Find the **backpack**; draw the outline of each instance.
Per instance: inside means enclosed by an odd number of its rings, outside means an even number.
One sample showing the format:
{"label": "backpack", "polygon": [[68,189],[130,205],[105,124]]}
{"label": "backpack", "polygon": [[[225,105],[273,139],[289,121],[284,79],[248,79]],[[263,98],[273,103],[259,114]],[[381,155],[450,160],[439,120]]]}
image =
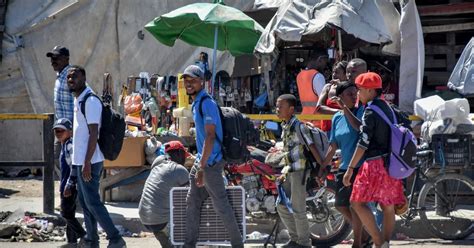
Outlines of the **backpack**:
{"label": "backpack", "polygon": [[[248,161],[250,158],[250,152],[247,148],[248,145],[255,145],[259,139],[259,133],[250,119],[234,108],[230,107],[218,107],[221,120],[223,133],[223,140],[220,140],[218,136],[216,139],[221,145],[224,158],[228,163],[242,163]],[[206,98],[212,99],[209,95],[204,95],[199,104],[199,114],[203,117],[202,104]]]}
{"label": "backpack", "polygon": [[378,106],[372,104],[367,107],[376,113],[390,126],[391,132],[390,158],[389,159],[388,171],[390,176],[397,179],[402,179],[406,178],[412,174],[416,165],[416,161],[417,141],[415,136],[410,129],[399,124],[396,116],[392,108],[388,106],[392,114],[394,122],[392,123],[387,116]]}
{"label": "backpack", "polygon": [[91,96],[95,97],[100,100],[103,107],[101,117],[101,124],[100,126],[98,143],[101,151],[106,159],[111,161],[115,160],[118,156],[121,150],[124,138],[126,126],[123,116],[113,109],[111,107],[109,104],[104,104],[100,98],[92,92],[90,92],[85,95],[83,99],[80,103],[81,111],[86,119],[85,108],[85,103],[87,99]]}
{"label": "backpack", "polygon": [[304,154],[307,159],[306,167],[305,168],[305,172],[302,183],[304,184],[304,180],[307,171],[310,171],[310,176],[315,177],[320,169],[320,165],[317,162],[310,150],[309,145],[303,135],[302,129],[302,125],[305,125],[305,128],[309,129],[311,138],[317,149],[322,159],[325,156],[329,147],[329,142],[327,136],[325,132],[313,126],[307,125],[299,121],[297,121],[295,125],[295,129],[298,139],[304,146]]}

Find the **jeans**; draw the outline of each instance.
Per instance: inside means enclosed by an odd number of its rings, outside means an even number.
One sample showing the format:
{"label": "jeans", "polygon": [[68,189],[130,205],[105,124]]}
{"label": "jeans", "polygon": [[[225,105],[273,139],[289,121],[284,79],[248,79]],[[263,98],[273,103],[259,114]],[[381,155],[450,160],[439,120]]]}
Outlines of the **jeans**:
{"label": "jeans", "polygon": [[304,180],[305,184],[302,184],[303,177],[306,173],[306,179],[310,175],[303,170],[289,173],[286,180],[283,184],[286,196],[291,199],[293,213],[290,213],[286,205],[279,204],[277,207],[277,211],[282,221],[288,230],[291,240],[303,246],[311,246],[309,223],[306,214],[306,180]]}
{"label": "jeans", "polygon": [[84,219],[87,232],[85,239],[88,242],[95,245],[99,243],[99,239],[97,225],[98,222],[107,235],[107,239],[113,241],[121,239],[119,232],[115,227],[104,204],[100,201],[99,186],[100,177],[103,167],[103,162],[99,162],[91,165],[91,170],[92,178],[89,182],[85,182],[82,175],[82,166],[73,166],[77,171],[77,181],[79,201],[83,209]]}
{"label": "jeans", "polygon": [[75,216],[76,210],[76,205],[77,191],[74,186],[71,190],[71,196],[67,197],[63,197],[63,191],[61,194],[61,209],[60,213],[62,217],[66,220],[67,225],[66,226],[66,235],[68,243],[76,243],[78,238],[83,238],[86,234],[86,232],[78,221]]}
{"label": "jeans", "polygon": [[215,210],[221,218],[226,229],[229,234],[232,247],[243,247],[242,235],[241,234],[231,205],[229,202],[222,175],[225,162],[226,161],[222,160],[211,167],[204,168],[204,187],[200,188],[196,186],[195,179],[196,169],[193,167],[190,174],[190,187],[186,200],[187,204],[186,217],[187,217],[185,243],[183,247],[195,247],[199,236],[200,210],[203,202],[210,196]]}

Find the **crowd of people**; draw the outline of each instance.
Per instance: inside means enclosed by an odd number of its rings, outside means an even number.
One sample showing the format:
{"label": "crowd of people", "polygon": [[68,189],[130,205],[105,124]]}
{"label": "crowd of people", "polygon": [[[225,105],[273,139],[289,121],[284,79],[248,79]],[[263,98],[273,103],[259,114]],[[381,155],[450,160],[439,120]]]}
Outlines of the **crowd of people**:
{"label": "crowd of people", "polygon": [[[388,247],[395,222],[394,205],[405,203],[402,182],[388,176],[386,157],[390,150],[390,128],[369,106],[376,105],[391,118],[394,112],[397,120],[409,126],[409,120],[395,107],[382,99],[382,79],[376,73],[368,72],[366,63],[361,59],[354,59],[348,62],[342,61],[333,66],[332,79],[328,84],[320,72],[327,64],[327,55],[318,55],[311,59],[307,68],[298,75],[297,82],[304,114],[334,114],[332,120],[308,124],[320,127],[329,134],[330,147],[326,154],[321,154],[311,139],[309,128],[294,116],[297,100],[294,95],[286,94],[279,96],[276,102],[276,113],[282,121],[283,150],[270,152],[286,152],[285,165],[278,179],[291,203],[291,209],[285,204],[278,204],[277,211],[290,236],[290,240],[282,247],[311,247],[310,229],[306,215],[306,179],[312,175],[306,172],[310,155],[324,169],[331,161],[336,151],[341,149],[341,160],[337,176],[336,207],[351,224],[354,232],[354,247],[366,247],[372,240],[376,247]],[[126,247],[126,243],[115,227],[99,196],[99,183],[103,165],[104,157],[97,142],[100,128],[102,105],[98,98],[90,97],[84,100],[84,96],[93,91],[86,83],[86,72],[83,67],[69,64],[69,49],[57,45],[46,56],[50,58],[52,67],[57,73],[54,93],[55,119],[54,130],[58,145],[56,151],[61,170],[61,214],[67,221],[67,236],[68,246],[80,243],[82,247],[99,247],[97,223],[106,231],[109,247]],[[218,105],[203,87],[207,75],[200,65],[189,65],[182,74],[186,91],[193,101],[192,109],[196,132],[196,142],[197,152],[194,165],[190,168],[184,168],[185,157],[190,156],[181,142],[175,141],[165,144],[165,153],[153,162],[151,172],[146,182],[139,206],[139,212],[142,223],[155,234],[162,247],[172,247],[166,228],[169,221],[169,192],[173,187],[188,186],[186,235],[184,247],[195,247],[199,236],[200,208],[204,200],[209,196],[229,235],[232,247],[243,247],[243,239],[227,195],[222,175],[226,162],[222,151],[223,130]],[[378,204],[383,212],[382,229],[378,226],[370,206],[373,202]],[[76,196],[84,212],[85,231],[75,217]],[[297,129],[301,131],[304,141],[297,135]]]}

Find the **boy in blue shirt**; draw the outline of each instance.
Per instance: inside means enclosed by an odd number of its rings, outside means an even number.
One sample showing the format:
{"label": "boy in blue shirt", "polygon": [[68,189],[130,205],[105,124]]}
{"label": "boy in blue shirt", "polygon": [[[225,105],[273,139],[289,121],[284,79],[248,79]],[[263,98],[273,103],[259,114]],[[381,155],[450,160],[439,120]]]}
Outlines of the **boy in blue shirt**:
{"label": "boy in blue shirt", "polygon": [[61,172],[60,190],[61,206],[61,216],[66,219],[67,226],[66,231],[67,242],[66,247],[76,245],[78,238],[82,238],[86,233],[78,221],[75,217],[76,207],[76,199],[77,195],[76,184],[77,177],[75,174],[74,170],[71,170],[72,162],[71,156],[72,152],[72,124],[70,120],[66,118],[59,118],[53,127],[56,138],[61,142],[60,164]]}

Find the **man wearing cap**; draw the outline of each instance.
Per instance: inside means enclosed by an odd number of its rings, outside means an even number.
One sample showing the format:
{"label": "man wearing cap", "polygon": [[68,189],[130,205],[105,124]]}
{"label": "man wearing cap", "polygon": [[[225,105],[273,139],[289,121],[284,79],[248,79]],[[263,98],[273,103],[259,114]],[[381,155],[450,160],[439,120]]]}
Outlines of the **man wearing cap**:
{"label": "man wearing cap", "polygon": [[[67,73],[69,66],[69,50],[62,46],[56,46],[50,51],[46,55],[49,59],[50,57],[51,65],[56,73],[56,77],[54,89],[54,107],[55,119],[66,118],[72,122],[73,122],[74,98],[67,85],[66,78]],[[59,155],[61,148],[60,142],[56,138],[55,143],[54,152],[55,164],[55,168],[59,168]]]}
{"label": "man wearing cap", "polygon": [[74,98],[67,85],[66,78],[67,72],[70,66],[69,63],[69,56],[70,54],[68,49],[62,46],[55,46],[52,50],[45,55],[50,58],[53,69],[57,74],[54,90],[54,99],[55,115],[55,119],[66,118],[73,122]]}
{"label": "man wearing cap", "polygon": [[[376,106],[380,108],[389,119],[393,122],[392,110],[399,122],[408,128],[411,124],[406,115],[400,112],[394,105],[390,105],[379,98],[382,93],[382,82],[381,78],[378,74],[371,72],[360,74],[354,81],[359,89],[359,98],[362,103],[367,106],[364,112],[359,140],[355,152],[343,178],[343,183],[347,187],[352,184],[350,180],[360,160],[364,158],[365,162],[361,166],[353,184],[353,190],[350,198],[351,206],[360,218],[363,225],[372,238],[376,247],[387,247],[394,229],[395,221],[394,205],[405,203],[403,187],[401,180],[390,177],[386,169],[385,157],[390,153],[391,141],[391,127],[376,112],[371,109],[371,106]],[[382,231],[379,230],[372,212],[368,205],[369,202],[376,202],[381,206],[383,214],[383,222]]]}
{"label": "man wearing cap", "polygon": [[70,120],[66,118],[59,118],[53,127],[55,136],[61,145],[60,160],[61,175],[59,192],[61,201],[60,206],[60,214],[66,221],[66,232],[67,244],[62,247],[75,247],[79,238],[83,237],[87,234],[75,217],[76,209],[77,188],[76,190],[77,174],[72,169],[72,158],[71,158],[73,150],[72,139],[72,124]]}
{"label": "man wearing cap", "polygon": [[170,217],[169,198],[169,194],[172,188],[186,186],[189,182],[189,172],[184,166],[185,160],[189,155],[183,145],[180,141],[171,141],[165,144],[165,154],[156,158],[152,164],[150,174],[145,183],[139,206],[139,214],[141,222],[148,230],[152,231],[157,239],[160,243],[161,247],[168,248],[172,247],[169,238],[167,227]]}
{"label": "man wearing cap", "polygon": [[[243,247],[242,237],[233,211],[228,199],[222,175],[225,163],[220,142],[218,142],[223,140],[223,131],[218,106],[214,100],[203,89],[204,78],[203,72],[197,65],[190,65],[185,70],[182,76],[187,93],[193,100],[192,108],[194,121],[196,129],[196,144],[198,152],[195,164],[191,170],[190,177],[190,188],[187,198],[187,217],[186,234],[184,247],[195,247],[199,236],[200,210],[202,204],[207,197],[210,196],[216,211],[220,216],[229,235],[232,247]],[[199,109],[202,105],[202,115]]]}

